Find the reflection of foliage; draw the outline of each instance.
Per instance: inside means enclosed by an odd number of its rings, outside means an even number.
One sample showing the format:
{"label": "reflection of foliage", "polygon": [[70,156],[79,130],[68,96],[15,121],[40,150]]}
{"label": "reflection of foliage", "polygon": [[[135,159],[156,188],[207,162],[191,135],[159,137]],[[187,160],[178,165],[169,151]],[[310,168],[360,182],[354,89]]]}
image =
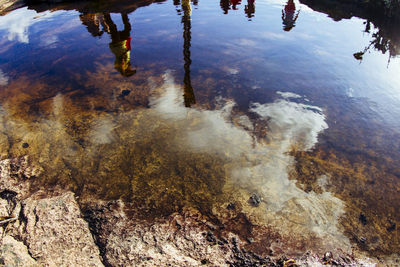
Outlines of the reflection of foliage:
{"label": "reflection of foliage", "polygon": [[395,18],[399,19],[400,11],[400,1],[398,0],[383,0],[382,3],[383,3],[385,15],[386,17]]}
{"label": "reflection of foliage", "polygon": [[[364,50],[353,54],[354,58],[361,61],[363,59],[363,55],[372,48],[379,51],[384,54],[389,53],[389,59],[396,56],[400,54],[400,50],[398,45],[400,42],[400,35],[396,31],[396,23],[394,26],[390,25],[386,25],[381,27],[382,28],[377,28],[377,30],[371,34],[372,39],[369,44],[369,45],[364,48]],[[366,24],[365,32],[370,33],[370,24],[369,20]]]}
{"label": "reflection of foliage", "polygon": [[[353,17],[358,17],[366,20],[366,25],[365,32],[370,33],[372,38],[369,45],[363,50],[353,54],[354,57],[358,60],[362,60],[365,53],[372,48],[378,50],[384,54],[389,53],[389,59],[400,54],[399,43],[400,45],[400,34],[398,30],[400,26],[400,0],[369,0],[365,1],[353,0],[300,0],[301,3],[306,5],[313,9],[313,10],[327,14],[336,21],[343,19],[349,19]],[[375,29],[371,34],[371,25],[373,25]]]}

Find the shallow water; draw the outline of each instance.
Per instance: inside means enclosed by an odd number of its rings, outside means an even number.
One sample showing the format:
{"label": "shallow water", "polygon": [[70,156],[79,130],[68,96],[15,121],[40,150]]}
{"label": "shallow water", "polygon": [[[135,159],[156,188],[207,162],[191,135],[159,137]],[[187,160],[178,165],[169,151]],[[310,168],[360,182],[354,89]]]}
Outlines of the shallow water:
{"label": "shallow water", "polygon": [[[357,18],[336,21],[298,2],[262,1],[237,3],[202,0],[197,2],[179,1],[125,3],[121,1],[107,4],[87,2],[29,6],[15,10],[0,17],[0,46],[1,158],[28,156],[42,172],[32,183],[32,190],[56,186],[73,190],[81,198],[122,199],[134,205],[148,218],[164,216],[188,206],[196,207],[207,215],[230,203],[240,203],[241,210],[256,223],[271,226],[297,240],[323,240],[324,248],[339,247],[349,251],[353,245],[374,255],[388,255],[399,252],[400,154],[400,107],[400,60],[397,56],[398,36],[383,37],[378,33],[386,31]],[[248,199],[255,192],[262,200],[257,208],[249,204]],[[377,38],[387,46],[376,46]]]}

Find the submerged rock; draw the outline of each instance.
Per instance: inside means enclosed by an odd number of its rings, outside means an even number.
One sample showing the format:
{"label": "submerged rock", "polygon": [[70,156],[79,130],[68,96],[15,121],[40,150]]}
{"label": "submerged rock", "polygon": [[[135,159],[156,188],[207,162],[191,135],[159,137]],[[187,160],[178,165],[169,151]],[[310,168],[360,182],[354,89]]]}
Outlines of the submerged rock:
{"label": "submerged rock", "polygon": [[21,197],[25,195],[29,192],[30,184],[29,182],[26,182],[26,180],[34,178],[38,176],[42,172],[41,168],[31,165],[28,156],[25,156],[17,158],[0,160],[0,192],[4,192],[6,190],[15,192],[15,196]]}
{"label": "submerged rock", "polygon": [[261,202],[261,198],[257,193],[253,193],[250,197],[249,200],[249,204],[255,207],[258,207],[259,206]]}
{"label": "submerged rock", "polygon": [[366,216],[362,213],[360,213],[359,220],[363,225],[366,225],[368,221],[367,220]]}

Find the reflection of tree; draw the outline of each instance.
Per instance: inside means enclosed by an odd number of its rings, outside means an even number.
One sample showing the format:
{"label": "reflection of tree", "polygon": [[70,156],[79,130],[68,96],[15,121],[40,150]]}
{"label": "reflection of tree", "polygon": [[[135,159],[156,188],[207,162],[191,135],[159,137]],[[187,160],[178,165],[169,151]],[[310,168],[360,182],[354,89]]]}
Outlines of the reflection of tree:
{"label": "reflection of tree", "polygon": [[[339,0],[300,0],[301,3],[306,5],[316,11],[327,14],[336,21],[340,21],[342,19],[349,19],[353,17],[357,17],[366,20],[365,32],[369,33],[372,38],[369,44],[362,51],[352,54],[358,60],[362,60],[365,53],[371,49],[375,49],[383,53],[389,53],[389,62],[392,57],[400,55],[400,34],[399,30],[400,26],[400,1],[396,0],[357,1]],[[375,30],[371,30],[373,24]]]}
{"label": "reflection of tree", "polygon": [[232,8],[233,10],[237,10],[237,5],[240,5],[241,4],[241,0],[230,0],[231,4],[232,4]]}
{"label": "reflection of tree", "polygon": [[[184,72],[185,70],[184,79],[184,102],[186,107],[189,107],[196,102],[193,88],[191,84],[191,80],[190,67],[192,62],[190,49],[191,45],[191,9],[190,0],[182,0],[181,4],[181,8],[183,12],[182,18],[183,28],[183,34],[184,44],[183,48],[184,64]],[[175,0],[174,3],[177,7],[179,4],[179,0]],[[179,15],[181,14],[181,10],[177,9]],[[197,1],[193,4],[197,5]]]}
{"label": "reflection of tree", "polygon": [[[364,54],[372,48],[377,50],[384,54],[389,53],[389,63],[391,58],[396,56],[400,54],[400,46],[399,48],[400,40],[400,35],[397,31],[397,29],[391,26],[387,26],[383,27],[377,29],[376,31],[371,34],[372,39],[368,45],[361,51],[353,54],[354,58],[358,60],[362,61]],[[370,33],[371,23],[370,21],[367,21],[366,24],[365,32]]]}
{"label": "reflection of tree", "polygon": [[[115,69],[119,71],[122,75],[127,77],[131,76],[136,73],[136,70],[132,70],[130,59],[131,45],[131,38],[130,34],[131,30],[131,25],[128,17],[126,13],[122,13],[121,16],[123,22],[124,28],[122,31],[118,31],[116,24],[112,20],[110,13],[84,13],[79,16],[82,24],[86,26],[89,33],[90,33],[95,37],[101,36],[105,32],[111,35],[111,41],[109,47],[115,56],[115,60],[114,65]],[[102,30],[100,29],[100,25],[102,26]]]}
{"label": "reflection of tree", "polygon": [[248,18],[251,19],[253,16],[254,18],[255,10],[255,0],[248,0],[247,3],[249,4],[245,5],[245,13],[246,13]]}
{"label": "reflection of tree", "polygon": [[220,6],[224,13],[224,14],[228,14],[228,10],[230,10],[230,0],[220,0]]}
{"label": "reflection of tree", "polygon": [[102,14],[96,13],[84,13],[79,15],[80,19],[83,25],[85,25],[89,33],[90,33],[95,37],[101,36],[103,33],[100,28],[100,24],[103,20],[103,18]]}
{"label": "reflection of tree", "polygon": [[[238,10],[237,5],[239,5],[241,4],[241,0],[220,0],[220,6],[223,11],[224,14],[228,14],[228,11],[231,10]],[[253,16],[254,18],[255,10],[255,0],[247,0],[247,5],[245,5],[244,11],[247,17],[248,17],[250,21]]]}

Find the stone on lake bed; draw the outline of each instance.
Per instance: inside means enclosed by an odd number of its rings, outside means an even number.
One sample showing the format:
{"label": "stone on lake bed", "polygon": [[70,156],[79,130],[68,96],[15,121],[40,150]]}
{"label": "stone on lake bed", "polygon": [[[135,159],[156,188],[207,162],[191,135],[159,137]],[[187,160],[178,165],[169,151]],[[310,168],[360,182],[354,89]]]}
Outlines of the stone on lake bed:
{"label": "stone on lake bed", "polygon": [[249,201],[249,204],[255,207],[258,207],[259,206],[261,202],[261,198],[257,193],[253,193],[250,197],[248,203]]}

